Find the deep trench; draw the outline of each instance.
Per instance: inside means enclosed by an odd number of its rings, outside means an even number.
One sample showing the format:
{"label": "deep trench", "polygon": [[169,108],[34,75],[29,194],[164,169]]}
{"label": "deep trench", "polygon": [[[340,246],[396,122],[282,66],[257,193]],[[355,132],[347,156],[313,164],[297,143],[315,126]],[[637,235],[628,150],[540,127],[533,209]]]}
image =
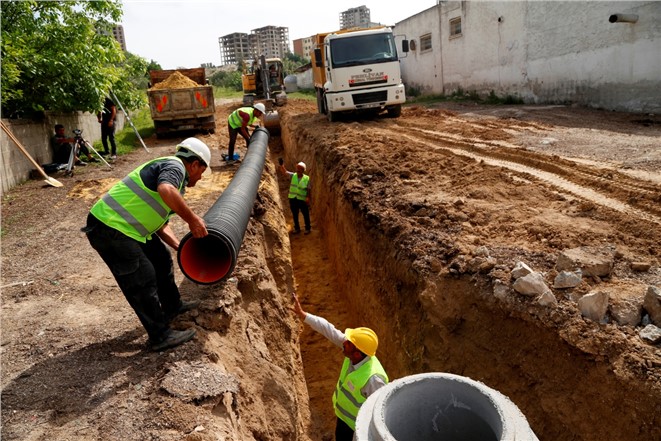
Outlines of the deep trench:
{"label": "deep trench", "polygon": [[[342,330],[347,327],[368,326],[377,332],[380,341],[377,355],[392,379],[424,372],[449,372],[479,381],[509,397],[523,413],[540,440],[635,439],[644,433],[657,433],[653,422],[656,418],[638,414],[642,391],[628,384],[614,374],[611,364],[581,351],[566,342],[557,332],[538,323],[519,309],[510,309],[494,300],[491,285],[469,277],[451,277],[446,274],[424,280],[417,279],[409,262],[393,243],[344,197],[336,176],[342,173],[331,159],[333,146],[310,145],[306,128],[285,117],[280,135],[270,141],[271,159],[275,164],[281,156],[290,171],[300,159],[307,163],[312,182],[312,234],[290,236],[292,263],[296,290],[305,310],[326,318]],[[300,339],[302,356],[311,409],[311,438],[331,441],[335,422],[331,399],[342,361],[341,352],[305,326]],[[289,228],[292,224],[287,201],[288,179],[279,177],[281,199]],[[619,409],[624,418],[611,418],[614,409]],[[594,388],[595,384],[606,384],[610,394],[603,395],[604,387]]]}

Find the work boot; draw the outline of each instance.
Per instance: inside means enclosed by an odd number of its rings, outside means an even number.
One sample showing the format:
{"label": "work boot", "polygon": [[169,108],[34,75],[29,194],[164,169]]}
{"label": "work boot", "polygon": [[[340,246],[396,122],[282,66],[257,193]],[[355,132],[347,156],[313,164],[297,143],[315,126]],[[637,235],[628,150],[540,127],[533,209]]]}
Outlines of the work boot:
{"label": "work boot", "polygon": [[167,331],[163,340],[157,343],[151,343],[151,350],[157,352],[172,348],[177,346],[190,340],[195,336],[196,332],[194,328],[190,328],[182,331],[170,329]]}
{"label": "work boot", "polygon": [[172,320],[179,315],[191,310],[196,309],[200,305],[201,301],[197,300],[193,300],[191,301],[182,301],[178,309],[174,312],[167,315],[168,322]]}

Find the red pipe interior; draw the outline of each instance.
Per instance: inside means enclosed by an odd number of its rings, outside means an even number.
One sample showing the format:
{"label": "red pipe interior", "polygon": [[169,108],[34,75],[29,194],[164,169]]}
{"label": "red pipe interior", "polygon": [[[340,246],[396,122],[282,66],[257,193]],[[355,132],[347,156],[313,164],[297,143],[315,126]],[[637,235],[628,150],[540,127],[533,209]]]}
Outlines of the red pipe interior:
{"label": "red pipe interior", "polygon": [[214,283],[220,281],[230,270],[232,266],[232,253],[226,242],[210,235],[202,239],[198,239],[191,237],[184,241],[182,247],[179,251],[179,259],[180,267],[187,277],[196,282],[201,283]]}

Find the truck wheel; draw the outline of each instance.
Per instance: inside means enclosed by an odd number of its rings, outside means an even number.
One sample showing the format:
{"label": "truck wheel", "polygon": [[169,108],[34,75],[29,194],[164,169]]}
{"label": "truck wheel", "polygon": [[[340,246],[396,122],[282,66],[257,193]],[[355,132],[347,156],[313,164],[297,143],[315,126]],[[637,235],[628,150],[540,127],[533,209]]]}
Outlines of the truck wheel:
{"label": "truck wheel", "polygon": [[401,114],[401,105],[395,105],[387,108],[387,113],[390,118],[396,118],[400,116]]}
{"label": "truck wheel", "polygon": [[338,117],[337,112],[329,111],[328,110],[326,114],[329,122],[336,122],[338,121]]}

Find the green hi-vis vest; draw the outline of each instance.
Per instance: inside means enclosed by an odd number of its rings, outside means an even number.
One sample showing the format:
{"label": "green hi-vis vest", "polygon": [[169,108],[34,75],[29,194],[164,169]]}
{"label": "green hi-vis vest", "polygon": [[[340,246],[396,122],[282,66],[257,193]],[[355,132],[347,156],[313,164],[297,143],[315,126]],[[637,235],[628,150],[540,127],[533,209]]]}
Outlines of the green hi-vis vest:
{"label": "green hi-vis vest", "polygon": [[294,173],[292,176],[289,192],[288,198],[293,199],[306,200],[307,196],[309,179],[309,175],[303,175],[299,182],[298,174]]}
{"label": "green hi-vis vest", "polygon": [[[171,156],[158,158],[146,163],[129,173],[126,177],[116,184],[98,201],[94,205],[90,211],[97,219],[107,225],[140,242],[144,243],[157,231],[164,225],[173,213],[158,193],[147,188],[140,177],[140,171],[155,162],[175,159],[183,164],[180,158]],[[183,180],[178,190],[182,194],[185,180]]]}
{"label": "green hi-vis vest", "polygon": [[239,110],[250,115],[250,119],[247,125],[252,125],[257,118],[253,114],[255,109],[252,107],[243,107],[238,109],[231,113],[228,119],[229,125],[234,129],[239,129],[242,125],[242,120],[239,114]]}
{"label": "green hi-vis vest", "polygon": [[355,430],[356,419],[361,406],[367,399],[361,394],[361,390],[372,376],[376,374],[383,378],[386,383],[389,381],[386,372],[377,358],[373,356],[367,362],[351,373],[347,374],[349,368],[350,362],[349,358],[345,358],[333,398],[333,403],[336,416],[346,423],[353,430]]}

